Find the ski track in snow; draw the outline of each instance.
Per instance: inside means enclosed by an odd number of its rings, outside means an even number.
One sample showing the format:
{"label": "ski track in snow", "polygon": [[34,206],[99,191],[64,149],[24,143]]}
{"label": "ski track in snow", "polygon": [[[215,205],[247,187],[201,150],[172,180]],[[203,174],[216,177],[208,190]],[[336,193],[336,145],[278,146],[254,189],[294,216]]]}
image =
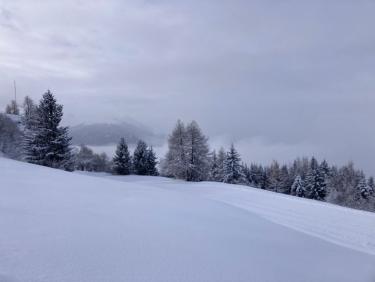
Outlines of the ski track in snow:
{"label": "ski track in snow", "polygon": [[[349,210],[346,208],[340,208],[327,205],[323,208],[321,203],[306,203],[308,200],[297,202],[287,197],[279,204],[276,199],[273,200],[262,197],[257,197],[251,192],[239,188],[240,191],[223,193],[218,195],[211,195],[210,198],[256,213],[271,221],[320,238],[337,244],[375,255],[375,215],[364,212]],[[324,212],[329,211],[329,216],[323,213],[324,208]]]}
{"label": "ski track in snow", "polygon": [[103,174],[100,176],[120,181],[130,182],[134,181],[139,184],[148,185],[153,185],[163,189],[167,187],[174,190],[179,190],[223,203],[252,212],[264,218],[273,222],[328,241],[343,246],[370,254],[375,255],[375,213],[357,210],[339,206],[328,203],[315,201],[277,193],[240,185],[232,185],[212,182],[190,183],[167,179],[160,177],[156,180],[151,180],[147,177],[131,176],[126,177],[110,176]]}

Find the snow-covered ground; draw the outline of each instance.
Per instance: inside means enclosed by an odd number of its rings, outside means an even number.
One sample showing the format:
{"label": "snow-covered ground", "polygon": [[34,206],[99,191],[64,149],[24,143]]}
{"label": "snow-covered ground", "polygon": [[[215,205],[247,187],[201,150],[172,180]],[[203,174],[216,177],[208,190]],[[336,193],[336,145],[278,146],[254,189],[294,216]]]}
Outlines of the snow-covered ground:
{"label": "snow-covered ground", "polygon": [[[122,177],[103,174],[95,174],[98,176],[104,177],[120,181],[154,186],[159,188],[176,190],[224,203],[255,213],[273,222],[320,238],[336,244],[375,255],[375,213],[361,211],[322,202],[298,198],[286,195],[239,185],[231,185],[220,183],[207,182],[197,183],[188,183],[160,177],[155,178],[135,176]],[[87,175],[93,175],[91,172]]]}
{"label": "snow-covered ground", "polygon": [[95,177],[74,173],[70,173],[13,161],[0,157],[0,281],[49,281],[148,281],[285,281],[289,282],[298,281],[375,281],[375,214],[362,212],[318,202],[290,197],[246,187],[214,183],[188,183],[157,177],[122,177],[95,173]]}

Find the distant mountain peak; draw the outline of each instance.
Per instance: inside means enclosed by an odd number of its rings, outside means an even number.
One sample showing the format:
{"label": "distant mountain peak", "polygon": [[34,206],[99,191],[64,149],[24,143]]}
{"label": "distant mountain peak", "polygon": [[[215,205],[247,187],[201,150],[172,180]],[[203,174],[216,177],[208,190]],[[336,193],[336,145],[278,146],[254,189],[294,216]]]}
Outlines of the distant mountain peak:
{"label": "distant mountain peak", "polygon": [[94,145],[99,146],[101,145],[116,144],[122,136],[125,138],[129,144],[133,144],[137,142],[141,139],[153,145],[161,144],[163,136],[155,134],[152,130],[141,124],[125,121],[120,121],[118,122],[108,122],[88,124],[80,124],[70,127],[70,133],[73,138],[73,144],[80,145],[78,144]]}

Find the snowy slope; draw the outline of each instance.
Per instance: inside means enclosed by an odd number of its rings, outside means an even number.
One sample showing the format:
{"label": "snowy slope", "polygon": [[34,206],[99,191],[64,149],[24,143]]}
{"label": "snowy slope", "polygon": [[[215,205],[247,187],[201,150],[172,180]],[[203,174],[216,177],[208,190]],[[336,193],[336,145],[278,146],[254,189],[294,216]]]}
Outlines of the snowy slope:
{"label": "snowy slope", "polygon": [[[0,158],[0,281],[156,281],[325,281],[375,281],[375,255],[371,256],[374,230],[370,224],[367,229],[362,223],[363,218],[371,222],[375,217],[369,214],[323,204],[317,213],[314,202],[280,197],[273,200],[263,191],[213,183],[190,184],[158,178],[132,177],[94,177],[44,168]],[[312,234],[317,235],[315,229],[320,221],[323,226],[328,223],[322,216],[324,209],[333,222],[339,219],[354,227],[353,218],[357,219],[361,240],[348,239],[343,245],[354,247],[361,241],[362,251],[353,250],[286,227],[292,224],[295,211],[302,212],[301,204],[306,206],[306,212],[297,217],[296,221],[306,219],[307,214],[314,220],[309,220]],[[351,238],[353,234],[350,228],[341,230]],[[289,218],[284,206],[290,206]]]}
{"label": "snowy slope", "polygon": [[375,255],[375,213],[368,212],[342,207],[328,203],[310,200],[253,188],[245,186],[206,182],[202,183],[191,183],[179,182],[161,177],[152,179],[148,177],[142,177],[136,176],[124,177],[112,176],[103,174],[98,176],[126,182],[136,182],[139,184],[151,184],[160,188],[168,188],[194,194],[194,195],[221,202],[255,213],[271,221],[317,237],[339,245]]}

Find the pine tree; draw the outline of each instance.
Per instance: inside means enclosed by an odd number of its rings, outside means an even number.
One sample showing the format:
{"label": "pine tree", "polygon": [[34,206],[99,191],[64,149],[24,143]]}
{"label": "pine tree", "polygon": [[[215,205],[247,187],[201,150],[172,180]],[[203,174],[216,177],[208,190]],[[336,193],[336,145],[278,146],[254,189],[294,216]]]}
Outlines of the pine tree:
{"label": "pine tree", "polygon": [[126,143],[124,138],[121,138],[119,143],[117,146],[114,158],[113,159],[113,170],[115,174],[122,175],[129,175],[131,172],[131,158],[129,152],[127,143]]}
{"label": "pine tree", "polygon": [[63,106],[56,103],[56,100],[51,92],[48,90],[43,96],[36,111],[35,122],[34,126],[29,131],[25,133],[25,142],[26,160],[29,162],[45,166],[70,170],[72,165],[71,160],[71,151],[70,144],[71,138],[68,134],[68,127],[59,126],[63,115]]}
{"label": "pine tree", "polygon": [[212,153],[211,162],[210,175],[209,179],[212,181],[219,182],[223,182],[224,178],[224,163],[226,158],[226,154],[224,148],[220,148],[219,152],[213,151]]}
{"label": "pine tree", "polygon": [[306,177],[305,181],[306,193],[306,197],[311,199],[320,200],[324,200],[326,196],[326,182],[316,159],[314,157],[311,159],[309,171]]}
{"label": "pine tree", "polygon": [[330,184],[330,191],[328,199],[329,202],[346,206],[352,207],[356,207],[360,198],[360,194],[357,190],[356,187],[358,183],[358,178],[359,172],[355,170],[354,165],[351,161],[349,164],[335,170],[334,174],[334,178],[331,179]]}
{"label": "pine tree", "polygon": [[173,177],[179,179],[187,179],[187,173],[186,138],[186,130],[184,125],[179,119],[172,133],[169,137],[168,142],[168,151],[165,158],[163,162],[162,171],[163,175],[170,177]]}
{"label": "pine tree", "polygon": [[239,154],[236,150],[233,144],[232,144],[230,148],[229,152],[227,152],[226,158],[224,164],[224,182],[227,183],[236,184],[245,183],[245,181],[244,176],[242,172],[242,168],[240,163],[241,159]]}
{"label": "pine tree", "polygon": [[291,190],[291,195],[294,195],[300,197],[305,197],[305,190],[304,186],[303,181],[300,175],[297,175],[292,185]]}
{"label": "pine tree", "polygon": [[263,166],[252,163],[250,167],[246,164],[242,164],[243,169],[243,173],[247,181],[247,185],[258,188],[263,188],[264,180],[264,171]]}
{"label": "pine tree", "polygon": [[277,161],[273,161],[270,167],[269,168],[269,186],[267,190],[278,192],[280,192],[282,184],[281,173],[281,171],[279,163]]}
{"label": "pine tree", "polygon": [[290,194],[291,192],[291,187],[293,183],[291,179],[289,174],[289,170],[286,164],[281,167],[280,174],[280,183],[279,188],[277,192],[285,194]]}
{"label": "pine tree", "polygon": [[218,167],[217,154],[215,150],[213,150],[211,154],[210,163],[210,167],[209,180],[212,181],[216,181],[216,176]]}
{"label": "pine tree", "polygon": [[260,186],[261,189],[269,190],[270,188],[270,170],[267,166],[263,168],[261,177]]}
{"label": "pine tree", "polygon": [[263,179],[263,173],[264,175],[263,167],[260,165],[259,165],[252,163],[250,166],[250,175],[251,183],[249,183],[250,186],[260,188],[262,187]]}
{"label": "pine tree", "polygon": [[21,149],[22,144],[20,144],[20,140],[22,137],[22,133],[19,128],[17,124],[10,118],[5,114],[0,113],[0,154],[3,153],[7,156],[12,158],[19,159],[22,157],[22,147]]}
{"label": "pine tree", "polygon": [[218,166],[216,176],[216,181],[223,182],[224,180],[224,169],[226,156],[226,152],[225,152],[224,148],[221,147],[218,152],[217,156],[217,160]]}
{"label": "pine tree", "polygon": [[309,171],[310,163],[309,159],[304,157],[305,158],[298,158],[295,160],[294,161],[290,169],[290,175],[293,180],[294,180],[297,175],[301,175],[299,176],[303,179],[305,179],[308,172]]}
{"label": "pine tree", "polygon": [[[24,134],[21,143],[23,148],[23,152],[26,156],[26,160],[29,159],[28,155],[30,154],[32,149],[31,145],[35,142],[35,139],[39,131],[39,125],[38,108],[31,99],[27,95],[24,102],[24,111],[23,115],[21,119],[23,127]],[[35,153],[36,155],[36,150]]]}
{"label": "pine tree", "polygon": [[322,174],[325,178],[328,178],[331,174],[331,170],[326,160],[323,160],[322,163],[321,163],[319,168]]}
{"label": "pine tree", "polygon": [[157,167],[157,158],[154,151],[152,147],[150,147],[147,151],[146,161],[147,171],[147,175],[155,176],[158,175],[158,171],[156,165]]}
{"label": "pine tree", "polygon": [[368,182],[367,184],[369,188],[369,192],[370,196],[375,196],[375,182],[373,177],[371,177],[373,176],[369,177]]}
{"label": "pine tree", "polygon": [[366,180],[366,178],[363,172],[359,175],[359,178],[358,183],[356,187],[360,194],[363,199],[369,199],[369,198],[371,195],[371,189]]}
{"label": "pine tree", "polygon": [[209,169],[209,154],[208,139],[203,134],[200,128],[196,122],[192,121],[186,128],[186,148],[185,146],[186,154],[187,170],[186,181],[200,181],[208,179]]}
{"label": "pine tree", "polygon": [[375,211],[375,184],[374,179],[373,177],[369,177],[367,184],[369,191],[368,189],[369,195],[370,205],[373,205],[371,206],[370,206],[369,210]]}
{"label": "pine tree", "polygon": [[247,167],[249,166],[245,163],[241,163],[242,173],[244,177],[244,183],[242,184],[251,185],[253,183],[253,179],[250,167]]}
{"label": "pine tree", "polygon": [[148,152],[147,145],[144,141],[140,140],[138,143],[133,155],[133,169],[135,174],[140,175],[148,175]]}
{"label": "pine tree", "polygon": [[321,182],[320,195],[321,199],[324,199],[327,195],[329,193],[328,190],[328,186],[330,178],[332,174],[331,170],[326,160],[323,160],[318,169],[319,177]]}

